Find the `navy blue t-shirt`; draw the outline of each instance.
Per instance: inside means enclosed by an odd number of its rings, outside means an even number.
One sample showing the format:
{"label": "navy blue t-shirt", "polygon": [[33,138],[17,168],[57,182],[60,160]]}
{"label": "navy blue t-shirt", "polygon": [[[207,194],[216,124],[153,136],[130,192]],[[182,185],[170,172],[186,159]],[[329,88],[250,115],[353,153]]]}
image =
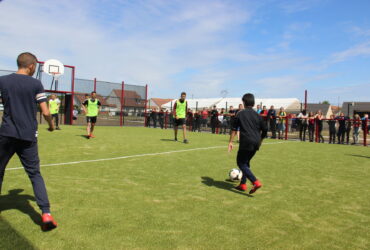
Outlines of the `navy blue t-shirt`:
{"label": "navy blue t-shirt", "polygon": [[19,74],[12,74],[0,77],[0,89],[2,100],[4,107],[4,112],[0,129],[0,135],[27,141],[37,141],[37,122],[36,118],[37,110],[37,103],[46,102],[47,100],[43,87],[40,81],[30,76]]}

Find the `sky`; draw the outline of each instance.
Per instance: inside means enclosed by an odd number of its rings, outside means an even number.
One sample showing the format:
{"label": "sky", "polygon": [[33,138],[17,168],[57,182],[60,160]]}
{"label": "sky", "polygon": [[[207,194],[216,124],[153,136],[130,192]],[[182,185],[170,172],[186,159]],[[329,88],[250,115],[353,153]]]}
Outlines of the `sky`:
{"label": "sky", "polygon": [[238,97],[247,92],[253,93],[258,98],[297,98],[303,101],[305,88],[308,92],[309,102],[321,102],[326,100],[335,105],[344,101],[370,101],[370,0],[185,0],[65,0],[61,1],[51,0],[0,0],[0,69],[16,70],[15,60],[18,54],[25,51],[32,52],[42,61],[52,58],[58,59],[67,65],[75,65],[77,78],[93,79],[142,85],[148,84],[150,97],[177,98],[182,91],[186,91],[189,98]]}

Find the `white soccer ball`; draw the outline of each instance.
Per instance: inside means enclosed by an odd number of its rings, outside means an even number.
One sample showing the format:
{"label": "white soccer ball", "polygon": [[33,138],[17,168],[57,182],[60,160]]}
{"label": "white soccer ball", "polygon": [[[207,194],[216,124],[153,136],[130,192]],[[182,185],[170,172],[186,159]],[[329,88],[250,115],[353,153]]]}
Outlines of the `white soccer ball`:
{"label": "white soccer ball", "polygon": [[235,169],[230,170],[229,175],[229,179],[232,181],[237,181],[241,180],[242,176],[242,172],[238,169],[234,168]]}

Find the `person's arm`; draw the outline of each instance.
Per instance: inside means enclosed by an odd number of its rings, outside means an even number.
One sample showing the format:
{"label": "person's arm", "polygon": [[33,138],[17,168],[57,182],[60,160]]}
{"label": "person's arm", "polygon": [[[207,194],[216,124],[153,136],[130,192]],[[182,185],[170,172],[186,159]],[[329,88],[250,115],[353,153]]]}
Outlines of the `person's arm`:
{"label": "person's arm", "polygon": [[51,131],[55,130],[54,129],[54,124],[53,124],[51,115],[48,107],[46,102],[41,102],[40,105],[41,113],[42,113],[44,118],[47,122],[49,126],[48,130]]}
{"label": "person's arm", "polygon": [[173,107],[173,116],[176,120],[177,118],[176,110],[177,104],[177,103],[176,101]]}
{"label": "person's arm", "polygon": [[99,112],[101,111],[102,107],[101,103],[98,99],[98,103],[96,104],[98,104],[98,108]]}
{"label": "person's arm", "polygon": [[87,114],[87,111],[86,106],[88,105],[88,101],[86,99],[82,105],[82,108],[85,115]]}

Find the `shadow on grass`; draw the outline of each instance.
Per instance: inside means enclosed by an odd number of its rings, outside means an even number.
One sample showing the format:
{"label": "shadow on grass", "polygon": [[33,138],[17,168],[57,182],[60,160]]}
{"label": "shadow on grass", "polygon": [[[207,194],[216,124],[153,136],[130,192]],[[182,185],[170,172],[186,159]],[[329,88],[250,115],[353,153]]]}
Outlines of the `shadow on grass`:
{"label": "shadow on grass", "polygon": [[202,179],[202,183],[210,187],[215,187],[221,189],[227,190],[238,194],[250,197],[254,197],[253,196],[248,194],[248,193],[238,191],[234,189],[235,186],[233,182],[227,181],[217,181],[212,178],[203,176]]}
{"label": "shadow on grass", "polygon": [[9,210],[16,209],[25,214],[28,215],[33,222],[41,227],[42,223],[40,214],[32,207],[29,201],[35,201],[35,197],[28,195],[22,195],[19,193],[23,192],[23,189],[14,189],[9,191],[10,192],[6,195],[1,195],[0,198],[0,213],[4,211]]}
{"label": "shadow on grass", "polygon": [[176,142],[174,139],[160,139],[161,141],[165,141]]}
{"label": "shadow on grass", "polygon": [[0,216],[0,249],[37,249],[24,237],[15,230],[5,219]]}
{"label": "shadow on grass", "polygon": [[85,139],[89,139],[87,135],[77,135],[75,136],[81,137]]}
{"label": "shadow on grass", "polygon": [[370,156],[359,155],[353,154],[348,154],[346,155],[357,157],[365,158],[370,159]]}

